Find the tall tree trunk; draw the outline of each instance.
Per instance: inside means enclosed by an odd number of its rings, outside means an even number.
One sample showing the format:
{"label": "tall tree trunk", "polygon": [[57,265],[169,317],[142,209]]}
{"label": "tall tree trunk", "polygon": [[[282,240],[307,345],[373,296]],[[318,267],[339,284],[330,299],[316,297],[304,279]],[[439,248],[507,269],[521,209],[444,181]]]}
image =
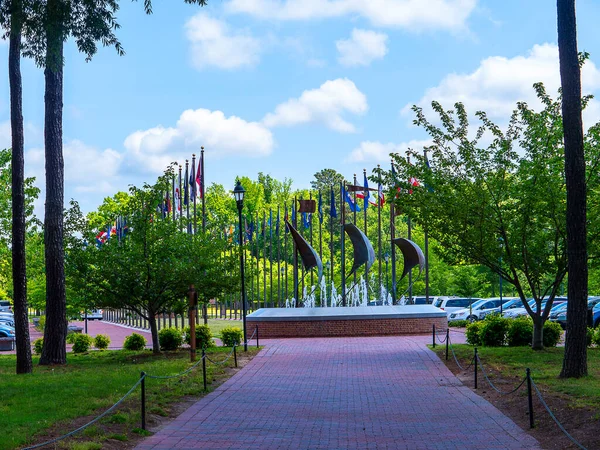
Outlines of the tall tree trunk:
{"label": "tall tree trunk", "polygon": [[587,291],[588,279],[586,234],[586,193],[581,94],[581,78],[577,47],[575,0],[557,0],[558,22],[558,39],[562,96],[562,109],[565,151],[565,165],[567,200],[566,210],[567,218],[568,298],[565,349],[561,377],[579,377],[587,375],[587,351],[586,342],[587,320]]}
{"label": "tall tree trunk", "polygon": [[153,311],[148,311],[148,315],[151,334],[152,340],[153,353],[156,354],[160,353],[160,347],[158,337],[158,332],[156,318],[156,313]]}
{"label": "tall tree trunk", "polygon": [[534,324],[532,340],[532,350],[543,350],[543,329],[544,321],[541,316],[536,314],[533,318],[533,324]]}
{"label": "tall tree trunk", "polygon": [[44,344],[40,361],[41,365],[66,364],[66,339],[67,329],[63,239],[64,165],[62,147],[63,76],[63,41],[62,24],[59,11],[64,6],[61,0],[48,0],[47,5],[48,16],[47,35],[47,50],[45,74],[45,128],[44,132],[45,144],[46,193],[44,228],[46,280],[46,324],[44,334]]}
{"label": "tall tree trunk", "polygon": [[11,23],[9,53],[9,72],[11,115],[12,146],[12,261],[14,314],[16,339],[16,374],[32,373],[32,360],[29,330],[27,296],[26,265],[25,239],[26,233],[24,183],[24,130],[22,110],[22,82],[20,66],[20,59],[23,6],[21,0],[11,0]]}

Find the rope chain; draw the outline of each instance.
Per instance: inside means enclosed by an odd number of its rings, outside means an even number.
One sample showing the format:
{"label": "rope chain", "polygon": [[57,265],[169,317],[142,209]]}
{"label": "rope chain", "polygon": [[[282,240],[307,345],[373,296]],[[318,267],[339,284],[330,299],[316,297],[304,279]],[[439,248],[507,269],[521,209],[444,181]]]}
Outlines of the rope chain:
{"label": "rope chain", "polygon": [[518,386],[514,389],[510,391],[506,392],[499,389],[492,383],[487,374],[479,357],[479,355],[477,355],[477,360],[484,376],[487,381],[493,389],[497,392],[502,395],[509,395],[514,393],[521,388],[526,381],[528,377],[524,377],[524,378]]}

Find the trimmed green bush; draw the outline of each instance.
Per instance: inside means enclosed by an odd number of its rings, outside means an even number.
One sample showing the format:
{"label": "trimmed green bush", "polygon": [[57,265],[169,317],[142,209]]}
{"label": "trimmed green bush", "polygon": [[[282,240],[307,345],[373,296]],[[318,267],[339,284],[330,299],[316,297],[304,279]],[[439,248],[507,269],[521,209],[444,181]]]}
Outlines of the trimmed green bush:
{"label": "trimmed green bush", "polygon": [[74,340],[77,334],[73,331],[69,331],[66,337],[66,343],[70,344],[74,344]]}
{"label": "trimmed green bush", "polygon": [[144,336],[136,333],[132,333],[131,335],[126,337],[123,345],[124,349],[132,351],[142,351],[145,347],[147,342]]}
{"label": "trimmed green bush", "polygon": [[465,334],[467,343],[471,345],[476,346],[481,345],[480,332],[483,322],[474,322],[467,325]]}
{"label": "trimmed green bush", "polygon": [[510,346],[524,346],[531,345],[533,334],[533,321],[528,317],[519,317],[509,321],[509,325],[507,333],[507,344]]}
{"label": "trimmed green bush", "polygon": [[73,344],[72,351],[75,353],[83,353],[88,351],[92,345],[93,341],[92,337],[86,334],[76,334],[73,340]]}
{"label": "trimmed green bush", "polygon": [[34,346],[34,353],[38,355],[39,355],[42,353],[43,345],[43,338],[39,338],[35,340],[33,344]]}
{"label": "trimmed green bush", "polygon": [[175,328],[164,328],[159,331],[158,336],[159,341],[160,349],[166,351],[176,350],[183,344],[183,339],[181,331]]}
{"label": "trimmed green bush", "polygon": [[466,320],[456,320],[454,321],[449,321],[448,324],[449,327],[466,327],[470,322]]}
{"label": "trimmed green bush", "polygon": [[600,327],[597,327],[593,335],[592,340],[593,344],[600,347]]}
{"label": "trimmed green bush", "polygon": [[[212,333],[208,325],[196,325],[196,348],[200,349],[205,348],[215,347],[215,344],[213,340]],[[185,341],[189,346],[191,343],[189,326],[184,329],[184,337]]]}
{"label": "trimmed green bush", "polygon": [[486,317],[482,324],[479,332],[481,343],[484,346],[498,347],[504,345],[509,327],[509,320],[497,314],[493,314]]}
{"label": "trimmed green bush", "polygon": [[39,321],[35,328],[39,331],[43,332],[45,328],[46,316],[44,315],[39,317]]}
{"label": "trimmed green bush", "polygon": [[243,338],[243,331],[237,327],[227,327],[222,329],[221,334],[221,338],[223,345],[227,347],[231,347],[236,346],[240,344]]}
{"label": "trimmed green bush", "polygon": [[544,347],[556,347],[560,340],[562,333],[562,328],[559,323],[556,322],[546,321],[543,328],[543,343]]}
{"label": "trimmed green bush", "polygon": [[110,344],[111,341],[109,336],[101,334],[99,334],[95,336],[94,341],[94,347],[100,350],[104,350],[107,349]]}

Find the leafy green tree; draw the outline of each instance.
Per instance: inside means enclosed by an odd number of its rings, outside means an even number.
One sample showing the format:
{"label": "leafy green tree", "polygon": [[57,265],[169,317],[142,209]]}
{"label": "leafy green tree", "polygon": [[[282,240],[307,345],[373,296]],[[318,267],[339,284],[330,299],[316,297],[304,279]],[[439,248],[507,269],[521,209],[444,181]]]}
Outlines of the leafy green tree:
{"label": "leafy green tree", "polygon": [[[429,121],[420,107],[413,107],[417,117],[414,124],[424,127],[433,140],[429,157],[411,150],[414,165],[399,156],[395,158],[399,168],[397,180],[388,174],[390,183],[409,189],[408,183],[399,182],[414,177],[421,181],[422,187],[414,190],[413,195],[399,196],[396,203],[420,225],[427,224],[430,236],[439,242],[441,255],[447,262],[481,264],[514,285],[519,297],[524,300],[529,293],[535,300],[535,307],[525,306],[534,321],[533,349],[543,349],[542,331],[554,298],[567,271],[566,244],[566,203],[562,125],[559,101],[551,100],[540,83],[534,86],[544,108],[536,113],[524,103],[519,103],[505,133],[482,112],[475,113],[481,123],[473,139],[470,135],[468,116],[463,105],[457,102],[454,110],[444,110],[438,102],[431,103],[441,122],[440,127]],[[593,125],[585,136],[587,168],[588,194],[598,189],[600,179],[594,169],[600,160],[600,152],[596,144],[600,129]],[[590,230],[599,230],[598,214],[589,214]],[[596,253],[596,235],[589,234],[590,256]],[[480,143],[483,137],[492,142],[485,146]],[[542,310],[542,301],[546,296],[548,301]],[[497,245],[500,237],[504,245]]]}
{"label": "leafy green tree", "polygon": [[567,309],[568,318],[564,357],[561,377],[572,377],[577,378],[587,375],[587,316],[588,274],[586,236],[586,167],[582,115],[580,62],[577,47],[575,0],[557,0],[558,18],[558,39],[562,97],[562,109],[564,140],[564,152],[567,224],[566,228],[567,250],[567,263],[569,272],[568,295],[569,301]]}
{"label": "leafy green tree", "polygon": [[237,278],[226,274],[234,272],[235,257],[223,257],[225,242],[208,234],[191,235],[180,232],[180,225],[169,218],[163,219],[156,214],[156,207],[162,202],[167,178],[161,178],[156,185],[139,188],[131,187],[131,198],[125,211],[131,231],[121,239],[114,238],[99,247],[88,244],[95,234],[85,223],[81,223],[86,241],[73,235],[73,245],[67,249],[67,270],[71,290],[82,299],[103,307],[125,308],[137,313],[149,321],[154,351],[159,352],[158,334],[156,316],[164,312],[169,312],[184,299],[190,285],[194,283],[203,301],[237,288]]}

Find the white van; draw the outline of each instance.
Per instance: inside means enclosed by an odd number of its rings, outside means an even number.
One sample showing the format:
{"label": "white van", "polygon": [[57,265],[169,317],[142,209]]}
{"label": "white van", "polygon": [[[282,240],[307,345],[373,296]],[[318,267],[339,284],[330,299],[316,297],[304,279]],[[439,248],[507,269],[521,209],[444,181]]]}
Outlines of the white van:
{"label": "white van", "polygon": [[472,304],[477,301],[482,300],[478,298],[467,298],[445,297],[440,297],[432,304],[435,306],[443,310],[449,314],[453,312],[467,308]]}

